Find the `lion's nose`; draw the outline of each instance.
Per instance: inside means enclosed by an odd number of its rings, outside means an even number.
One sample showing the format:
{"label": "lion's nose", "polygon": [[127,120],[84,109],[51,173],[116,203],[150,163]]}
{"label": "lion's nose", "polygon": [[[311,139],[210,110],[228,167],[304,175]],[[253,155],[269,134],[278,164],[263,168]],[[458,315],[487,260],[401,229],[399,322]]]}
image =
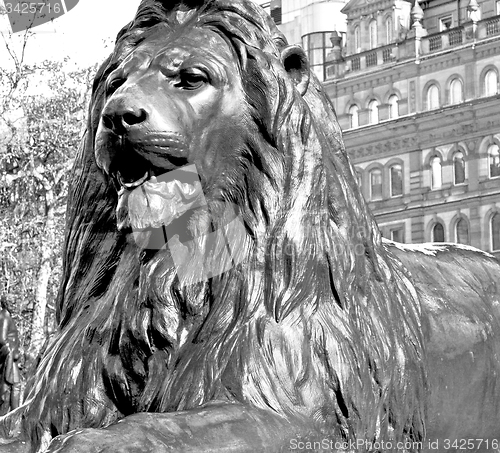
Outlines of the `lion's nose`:
{"label": "lion's nose", "polygon": [[123,108],[109,109],[102,114],[102,122],[105,127],[118,135],[123,135],[133,128],[139,126],[148,119],[148,114],[144,109],[140,108],[125,107]]}

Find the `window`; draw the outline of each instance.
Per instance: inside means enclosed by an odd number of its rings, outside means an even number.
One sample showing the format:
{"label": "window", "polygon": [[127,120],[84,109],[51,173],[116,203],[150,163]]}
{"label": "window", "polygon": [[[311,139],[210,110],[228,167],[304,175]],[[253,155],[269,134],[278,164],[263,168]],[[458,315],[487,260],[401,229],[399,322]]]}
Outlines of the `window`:
{"label": "window", "polygon": [[490,222],[491,234],[491,243],[492,249],[493,251],[500,250],[500,215],[499,213],[495,213],[491,218]]}
{"label": "window", "polygon": [[427,94],[427,110],[433,110],[439,108],[439,90],[437,86],[435,85],[431,85],[428,87]]}
{"label": "window", "polygon": [[302,41],[304,49],[306,50],[310,66],[313,71],[320,80],[323,81],[325,77],[325,63],[327,55],[331,49],[331,44],[329,40],[329,33],[324,33],[321,32],[317,33],[313,33],[303,36]]}
{"label": "window", "polygon": [[456,238],[456,242],[461,244],[465,244],[468,245],[469,243],[469,231],[468,224],[467,220],[466,220],[462,218],[456,224],[455,228]]}
{"label": "window", "polygon": [[398,118],[399,114],[399,108],[398,99],[397,95],[391,95],[388,100],[389,108],[389,118],[391,119]]}
{"label": "window", "polygon": [[461,184],[465,183],[465,165],[464,156],[462,152],[458,151],[453,156],[454,185]]}
{"label": "window", "polygon": [[390,167],[390,188],[392,197],[399,196],[403,194],[403,187],[402,166],[398,164]]}
{"label": "window", "polygon": [[388,16],[386,22],[386,43],[388,44],[392,43],[393,39],[393,21],[391,16]]}
{"label": "window", "polygon": [[451,27],[452,29],[452,16],[450,15],[451,16],[446,16],[439,19],[439,25],[440,31],[445,31],[450,29]]}
{"label": "window", "polygon": [[492,96],[497,94],[498,90],[498,77],[496,71],[492,69],[491,69],[486,72],[486,73],[484,77],[484,92],[485,96]]}
{"label": "window", "polygon": [[377,22],[373,19],[369,24],[369,39],[370,49],[373,49],[377,47]]}
{"label": "window", "polygon": [[382,198],[382,171],[379,169],[375,169],[370,172],[370,200],[377,200]]}
{"label": "window", "polygon": [[371,100],[368,105],[368,116],[369,124],[373,124],[378,123],[379,119],[378,110],[378,106],[379,104],[377,100]]}
{"label": "window", "polygon": [[352,105],[349,109],[350,121],[350,128],[355,128],[359,126],[359,110],[357,106],[356,105]]}
{"label": "window", "polygon": [[438,222],[434,226],[432,230],[432,241],[435,242],[444,242],[444,228],[442,224]]}
{"label": "window", "polygon": [[282,22],[282,4],[281,0],[271,0],[270,5],[270,14],[272,19],[274,20],[275,24],[280,25]]}
{"label": "window", "polygon": [[463,87],[462,83],[460,79],[456,78],[450,83],[450,104],[457,104],[463,102]]}
{"label": "window", "polygon": [[497,144],[493,144],[488,147],[489,170],[491,178],[500,176],[500,152],[499,148]]}
{"label": "window", "polygon": [[355,26],[354,31],[354,48],[355,46],[354,52],[360,52],[361,50],[360,32],[360,28],[359,26]]}
{"label": "window", "polygon": [[403,228],[395,228],[390,230],[390,240],[397,242],[403,243],[404,241],[404,232]]}
{"label": "window", "polygon": [[442,169],[441,160],[439,156],[436,156],[432,157],[430,162],[431,168],[431,185],[432,189],[437,189],[441,188],[442,184]]}

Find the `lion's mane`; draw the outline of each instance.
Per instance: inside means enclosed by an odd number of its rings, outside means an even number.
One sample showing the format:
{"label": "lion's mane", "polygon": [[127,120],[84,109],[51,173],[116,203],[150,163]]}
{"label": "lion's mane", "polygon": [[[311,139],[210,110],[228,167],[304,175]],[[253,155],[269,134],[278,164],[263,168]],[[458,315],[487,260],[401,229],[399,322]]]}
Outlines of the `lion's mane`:
{"label": "lion's mane", "polygon": [[[131,413],[142,411],[171,411],[193,408],[215,399],[229,399],[271,410],[289,418],[313,421],[315,431],[330,433],[344,439],[393,440],[423,439],[425,377],[419,307],[416,294],[401,264],[384,249],[378,229],[359,192],[343,144],[333,107],[313,75],[303,98],[297,91],[280,62],[280,53],[288,43],[262,10],[248,2],[216,0],[203,3],[143,0],[134,21],[119,33],[115,50],[96,75],[86,135],[78,155],[68,209],[68,224],[64,260],[64,277],[59,296],[58,315],[61,331],[46,353],[29,390],[23,428],[36,445],[47,430],[54,436],[78,427],[104,427]],[[238,165],[223,192],[224,199],[238,206],[247,233],[240,247],[246,258],[225,273],[198,283],[178,281],[169,251],[141,251],[127,235],[116,230],[116,190],[94,162],[94,139],[104,100],[104,81],[130,51],[147,38],[149,28],[163,22],[166,34],[185,26],[208,27],[224,37],[237,54],[252,123]]]}

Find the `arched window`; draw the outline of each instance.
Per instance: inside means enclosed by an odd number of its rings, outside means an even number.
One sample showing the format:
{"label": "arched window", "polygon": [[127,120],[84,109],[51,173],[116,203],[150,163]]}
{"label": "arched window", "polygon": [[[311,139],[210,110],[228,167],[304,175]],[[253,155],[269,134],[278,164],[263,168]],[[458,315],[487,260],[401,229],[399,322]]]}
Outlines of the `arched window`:
{"label": "arched window", "polygon": [[382,171],[379,169],[374,169],[370,171],[370,200],[378,200],[382,198]]}
{"label": "arched window", "polygon": [[354,48],[355,46],[354,52],[360,52],[361,48],[360,32],[360,28],[359,26],[355,26],[354,31]]}
{"label": "arched window", "polygon": [[379,120],[378,109],[379,104],[377,100],[371,100],[368,105],[369,115],[369,124],[373,124],[378,123]]}
{"label": "arched window", "polygon": [[369,24],[369,39],[370,49],[373,49],[377,47],[377,32],[378,34],[377,27],[377,22],[373,19]]}
{"label": "arched window", "polygon": [[457,243],[469,245],[469,229],[467,220],[466,220],[462,218],[457,222],[455,226],[456,240]]}
{"label": "arched window", "polygon": [[392,197],[399,196],[403,194],[403,184],[402,165],[397,164],[390,167],[390,188]]}
{"label": "arched window", "polygon": [[458,151],[453,156],[454,185],[461,184],[465,183],[465,165],[464,156],[462,152]]}
{"label": "arched window", "polygon": [[399,114],[399,110],[398,97],[397,95],[391,95],[388,100],[389,108],[389,119],[398,118]]}
{"label": "arched window", "polygon": [[386,44],[390,44],[393,40],[393,21],[391,16],[388,16],[386,22]]}
{"label": "arched window", "polygon": [[431,85],[428,87],[427,94],[427,110],[433,110],[439,108],[439,90],[437,86],[435,85]]}
{"label": "arched window", "polygon": [[500,250],[500,215],[499,213],[495,213],[491,218],[490,222],[491,234],[491,243],[492,249],[493,251]]}
{"label": "arched window", "polygon": [[356,105],[352,105],[349,109],[350,121],[350,128],[355,128],[359,126],[359,110],[357,106]]}
{"label": "arched window", "polygon": [[486,73],[484,77],[484,92],[485,96],[492,96],[497,94],[498,90],[498,76],[496,71],[492,69],[491,69],[486,72]]}
{"label": "arched window", "polygon": [[500,152],[499,148],[497,144],[493,144],[488,147],[489,170],[491,178],[500,176]]}
{"label": "arched window", "polygon": [[452,80],[450,84],[450,104],[457,104],[463,102],[463,88],[462,81],[457,78]]}
{"label": "arched window", "polygon": [[441,160],[439,156],[436,156],[432,157],[430,162],[431,168],[431,185],[432,189],[437,189],[441,188],[442,184],[442,169]]}
{"label": "arched window", "polygon": [[432,233],[432,241],[435,242],[444,242],[445,238],[444,237],[444,228],[442,224],[438,222],[433,226]]}

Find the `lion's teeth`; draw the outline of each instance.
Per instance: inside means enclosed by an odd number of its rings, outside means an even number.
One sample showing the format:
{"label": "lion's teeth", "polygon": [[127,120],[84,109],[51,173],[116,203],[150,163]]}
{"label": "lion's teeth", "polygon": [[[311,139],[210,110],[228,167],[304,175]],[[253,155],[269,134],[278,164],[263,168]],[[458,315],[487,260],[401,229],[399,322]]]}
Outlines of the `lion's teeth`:
{"label": "lion's teeth", "polygon": [[157,183],[158,181],[157,182],[157,178],[156,176],[152,176],[150,179],[150,182],[153,183]]}
{"label": "lion's teeth", "polygon": [[145,174],[138,180],[131,182],[125,182],[122,177],[120,173],[118,173],[118,179],[121,185],[126,188],[129,189],[137,187],[143,183],[147,180],[149,176],[149,172],[145,172]]}

